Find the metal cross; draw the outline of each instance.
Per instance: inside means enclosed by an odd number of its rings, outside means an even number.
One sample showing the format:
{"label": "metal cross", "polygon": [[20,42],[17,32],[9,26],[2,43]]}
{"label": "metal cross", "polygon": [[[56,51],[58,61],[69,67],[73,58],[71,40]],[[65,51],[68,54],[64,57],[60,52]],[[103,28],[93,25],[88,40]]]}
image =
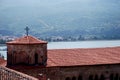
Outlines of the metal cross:
{"label": "metal cross", "polygon": [[28,36],[29,28],[27,27],[25,28],[26,32],[27,37]]}

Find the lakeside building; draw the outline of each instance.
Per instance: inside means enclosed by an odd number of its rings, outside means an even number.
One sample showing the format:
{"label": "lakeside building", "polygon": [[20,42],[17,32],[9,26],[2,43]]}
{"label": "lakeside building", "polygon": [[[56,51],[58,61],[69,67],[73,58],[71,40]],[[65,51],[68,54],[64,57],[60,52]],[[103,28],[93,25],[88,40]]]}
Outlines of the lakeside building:
{"label": "lakeside building", "polygon": [[22,37],[14,40],[10,42],[7,42],[7,61],[0,59],[0,66],[1,64],[0,71],[0,80],[120,80],[120,47],[102,48],[98,48],[74,49],[59,49],[47,50],[47,42],[45,41],[40,40],[32,36],[27,36],[29,35]]}

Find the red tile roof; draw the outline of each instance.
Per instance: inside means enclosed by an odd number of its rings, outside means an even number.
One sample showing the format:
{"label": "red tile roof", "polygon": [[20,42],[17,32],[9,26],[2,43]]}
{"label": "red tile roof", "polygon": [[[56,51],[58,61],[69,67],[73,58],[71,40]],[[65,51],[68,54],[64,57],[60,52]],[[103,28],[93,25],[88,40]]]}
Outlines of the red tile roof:
{"label": "red tile roof", "polygon": [[[47,67],[63,66],[80,66],[91,65],[95,65],[110,64],[120,64],[120,47],[114,47],[110,48],[98,48],[82,49],[62,49],[48,50],[48,54]],[[0,61],[1,64],[0,65],[2,64],[6,64],[5,62],[7,61]]]}
{"label": "red tile roof", "polygon": [[[62,66],[60,67],[69,66],[67,67],[71,66],[73,67],[74,66],[79,66],[92,65],[96,65],[111,64],[120,64],[120,47],[114,47],[112,48],[100,48],[84,49],[62,49],[48,50],[48,56],[47,67],[57,67]],[[36,74],[40,73],[36,71],[33,70],[43,68],[43,66],[30,66],[20,65],[16,65],[18,66],[9,67],[12,69],[25,73],[29,75],[33,75],[35,78],[36,76]],[[4,61],[3,61],[2,65],[1,63],[0,66],[3,65]],[[31,72],[32,70],[32,74]],[[34,72],[34,75],[33,74]]]}
{"label": "red tile roof", "polygon": [[120,63],[120,47],[116,47],[112,48],[102,48],[86,49],[60,49],[52,50],[48,50],[48,58],[47,67],[58,66],[75,66],[88,65],[92,65],[107,64],[116,64]]}
{"label": "red tile roof", "polygon": [[32,36],[25,36],[20,38],[13,40],[15,41],[7,42],[7,44],[39,44],[48,43],[45,41],[43,41],[36,38]]}

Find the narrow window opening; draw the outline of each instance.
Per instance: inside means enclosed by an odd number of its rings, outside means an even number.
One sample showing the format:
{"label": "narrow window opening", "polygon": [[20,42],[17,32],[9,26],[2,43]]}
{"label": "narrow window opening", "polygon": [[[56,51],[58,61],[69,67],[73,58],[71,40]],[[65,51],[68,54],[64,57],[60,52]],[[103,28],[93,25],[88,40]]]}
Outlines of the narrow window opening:
{"label": "narrow window opening", "polygon": [[90,75],[89,78],[89,80],[93,80],[93,75]]}
{"label": "narrow window opening", "polygon": [[119,76],[118,73],[117,73],[114,78],[114,80],[119,80]]}
{"label": "narrow window opening", "polygon": [[64,80],[70,80],[70,78],[68,77]]}
{"label": "narrow window opening", "polygon": [[76,77],[73,77],[72,80],[76,80]]}
{"label": "narrow window opening", "polygon": [[35,64],[38,64],[38,55],[39,54],[35,53]]}
{"label": "narrow window opening", "polygon": [[100,80],[105,80],[105,78],[103,74],[100,76]]}
{"label": "narrow window opening", "polygon": [[110,76],[110,80],[113,80],[114,79],[114,75],[112,73]]}
{"label": "narrow window opening", "polygon": [[95,75],[95,76],[94,80],[98,80],[98,75]]}
{"label": "narrow window opening", "polygon": [[83,80],[81,74],[78,78],[78,80]]}

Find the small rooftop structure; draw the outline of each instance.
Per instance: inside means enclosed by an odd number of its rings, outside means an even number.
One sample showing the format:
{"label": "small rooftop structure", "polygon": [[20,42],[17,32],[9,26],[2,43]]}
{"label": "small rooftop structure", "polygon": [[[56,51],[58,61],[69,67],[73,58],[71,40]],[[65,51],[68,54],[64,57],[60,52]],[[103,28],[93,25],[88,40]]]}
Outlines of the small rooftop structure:
{"label": "small rooftop structure", "polygon": [[32,36],[26,36],[19,38],[9,42],[7,42],[7,66],[11,66],[20,64],[33,65],[38,65],[38,64],[42,66],[42,65],[46,65],[47,57],[47,42],[45,41],[40,40]]}

